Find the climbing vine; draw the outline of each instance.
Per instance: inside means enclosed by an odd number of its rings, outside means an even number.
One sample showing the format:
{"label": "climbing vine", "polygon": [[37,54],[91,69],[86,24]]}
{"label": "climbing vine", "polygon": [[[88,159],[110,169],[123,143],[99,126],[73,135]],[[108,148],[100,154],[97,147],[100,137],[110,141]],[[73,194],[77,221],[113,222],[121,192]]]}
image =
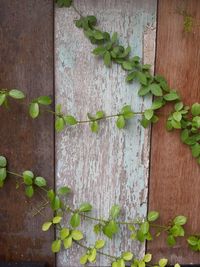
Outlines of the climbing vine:
{"label": "climbing vine", "polygon": [[[121,206],[113,205],[110,210],[108,218],[100,218],[91,216],[92,206],[90,203],[82,203],[75,208],[69,205],[66,200],[71,191],[70,187],[64,186],[55,191],[49,187],[45,178],[35,174],[30,170],[26,170],[21,173],[17,173],[8,168],[7,159],[2,155],[0,158],[0,187],[3,187],[8,177],[16,177],[16,188],[23,186],[26,197],[32,198],[36,191],[42,194],[44,201],[40,206],[35,208],[36,214],[40,214],[45,207],[49,206],[55,215],[42,225],[42,230],[47,231],[53,227],[58,233],[57,238],[52,243],[51,248],[54,253],[58,253],[62,248],[69,249],[74,245],[80,246],[85,249],[85,253],[80,257],[80,263],[84,265],[95,262],[98,254],[106,257],[110,260],[112,267],[125,267],[128,263],[132,267],[158,266],[165,267],[169,261],[165,258],[160,259],[159,262],[152,265],[153,258],[150,253],[145,254],[143,258],[139,258],[129,251],[125,251],[118,255],[110,255],[101,250],[106,246],[106,238],[112,239],[120,230],[120,226],[125,225],[129,230],[131,240],[140,242],[151,241],[162,234],[165,235],[167,244],[172,247],[182,238],[186,238],[189,248],[195,251],[200,251],[200,236],[197,234],[187,234],[184,228],[187,221],[187,216],[179,215],[173,218],[165,225],[161,225],[156,222],[160,216],[159,212],[155,211],[150,211],[145,218],[134,218],[129,221],[120,221]],[[175,105],[168,117],[166,123],[167,131],[180,130],[180,138],[183,143],[189,146],[193,157],[195,157],[200,165],[200,103],[194,103],[191,107],[184,104],[178,91],[171,88],[164,77],[159,75],[153,75],[150,70],[151,65],[147,64],[143,64],[141,59],[137,56],[131,57],[131,46],[125,47],[121,45],[117,33],[110,34],[97,28],[97,20],[95,16],[84,16],[76,8],[71,0],[55,0],[60,7],[72,7],[80,17],[75,23],[76,27],[82,29],[85,35],[92,44],[96,45],[92,52],[96,56],[101,58],[106,66],[110,67],[114,64],[119,64],[126,73],[126,82],[131,83],[135,80],[139,85],[138,96],[143,97],[150,94],[153,98],[152,104],[149,109],[138,111],[132,109],[131,105],[126,105],[122,107],[117,114],[111,114],[107,115],[105,111],[101,110],[96,111],[95,114],[87,113],[85,120],[80,120],[72,114],[63,114],[61,104],[56,106],[55,110],[51,108],[52,99],[48,96],[40,96],[30,102],[28,106],[28,111],[31,118],[36,119],[44,111],[49,113],[55,116],[55,128],[57,132],[63,131],[65,127],[77,127],[83,124],[89,124],[91,131],[98,134],[100,123],[109,119],[115,119],[117,128],[121,129],[126,127],[126,121],[136,116],[141,116],[140,123],[142,127],[146,128],[152,123],[157,123],[159,119],[158,111],[171,102]],[[102,233],[105,239],[97,239],[94,244],[88,246],[86,237],[79,227],[83,219],[94,223],[93,230],[96,234]],[[20,100],[25,99],[25,95],[20,89],[0,89],[0,106],[9,107],[9,98]],[[179,267],[178,262],[174,267]]]}

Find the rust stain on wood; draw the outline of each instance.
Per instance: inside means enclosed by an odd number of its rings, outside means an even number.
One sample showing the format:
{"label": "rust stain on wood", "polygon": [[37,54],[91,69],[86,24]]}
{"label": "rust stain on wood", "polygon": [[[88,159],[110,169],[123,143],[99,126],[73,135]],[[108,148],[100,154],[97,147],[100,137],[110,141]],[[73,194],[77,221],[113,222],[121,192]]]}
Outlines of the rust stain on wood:
{"label": "rust stain on wood", "polygon": [[[199,232],[200,218],[198,214],[198,210],[200,206],[199,190],[200,186],[200,170],[195,159],[193,159],[189,148],[181,143],[179,133],[177,132],[171,133],[167,133],[165,129],[165,123],[166,119],[162,116],[160,121],[157,125],[153,126],[151,149],[151,161],[149,209],[155,209],[161,211],[161,222],[168,222],[168,220],[177,214],[185,214],[188,218],[190,223],[187,227],[187,232]],[[200,28],[196,28],[195,32],[187,33],[183,32],[183,17],[179,15],[176,11],[178,7],[185,9],[189,14],[193,15],[196,21],[200,21],[200,1],[195,0],[181,1],[166,0],[164,1],[159,1],[158,10],[158,26],[156,62],[156,72],[166,77],[171,87],[179,89],[186,105],[194,102],[198,102],[200,98],[199,84],[200,62],[200,52],[199,48],[200,38]],[[156,256],[155,261],[160,257],[166,256],[170,259],[172,264],[176,262],[183,264],[196,263],[200,263],[200,254],[192,252],[188,249],[186,242],[178,242],[174,249],[168,249],[164,236],[156,241],[148,243],[148,250],[152,251]],[[167,108],[162,112],[166,114],[171,108]]]}
{"label": "rust stain on wood", "polygon": [[[53,1],[2,0],[0,4],[0,52],[1,56],[0,69],[0,88],[18,88],[24,90],[27,95],[26,103],[21,104],[16,101],[10,101],[10,109],[6,110],[0,107],[0,119],[1,123],[0,132],[1,139],[0,146],[0,154],[4,155],[8,158],[9,164],[9,169],[17,172],[21,172],[25,169],[30,169],[39,174],[47,178],[50,185],[53,186],[54,172],[54,131],[53,118],[47,114],[43,114],[40,118],[35,121],[29,118],[27,106],[30,100],[41,95],[48,95],[53,97]],[[41,198],[37,195],[34,203],[28,201],[23,195],[23,189],[15,190],[15,178],[10,177],[3,190],[1,190],[0,209],[0,259],[7,261],[35,261],[46,262],[53,267],[54,263],[54,256],[51,252],[51,242],[54,236],[54,232],[42,233],[41,226],[44,220],[42,216],[32,218],[33,207],[41,202]],[[47,219],[51,218],[52,214],[46,211]]]}

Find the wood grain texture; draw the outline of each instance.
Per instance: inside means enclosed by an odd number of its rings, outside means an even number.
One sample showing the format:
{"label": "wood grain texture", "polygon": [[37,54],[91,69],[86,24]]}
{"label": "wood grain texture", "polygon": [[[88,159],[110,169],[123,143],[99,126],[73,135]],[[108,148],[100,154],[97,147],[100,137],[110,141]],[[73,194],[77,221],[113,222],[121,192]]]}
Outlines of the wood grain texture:
{"label": "wood grain texture", "polygon": [[[54,141],[53,118],[47,114],[43,114],[40,118],[34,121],[28,117],[28,104],[30,100],[40,95],[48,95],[53,97],[53,1],[28,0],[0,0],[0,88],[18,88],[24,90],[27,95],[27,99],[22,104],[17,101],[10,101],[10,108],[7,110],[0,108],[0,153],[6,156],[9,162],[9,169],[20,173],[26,169],[31,169],[36,173],[47,178],[49,184],[53,185],[54,175]],[[15,177],[9,177],[9,180],[1,191],[0,206],[0,259],[6,261],[22,261],[47,262],[52,267],[54,263],[54,256],[51,252],[50,247],[54,232],[42,233],[41,228],[42,223],[45,219],[41,216],[32,218],[33,210],[32,200],[28,201],[24,195],[23,189],[15,190]],[[41,202],[41,198],[38,194],[35,199],[34,206]],[[48,219],[52,215],[48,212],[44,213]]]}
{"label": "wood grain texture", "polygon": [[[122,219],[132,219],[136,216],[145,216],[147,207],[147,197],[149,162],[149,148],[150,130],[145,130],[139,126],[139,117],[135,117],[127,126],[125,130],[118,130],[115,125],[115,121],[111,120],[101,123],[101,130],[97,135],[90,132],[89,125],[67,128],[62,134],[58,134],[56,138],[56,182],[58,187],[64,183],[71,187],[74,193],[73,202],[74,206],[81,202],[88,201],[94,205],[93,214],[100,216],[108,216],[108,211],[113,204],[119,204],[124,207],[122,213]],[[116,114],[124,104],[131,104],[134,110],[142,110],[150,105],[151,99],[144,100],[137,96],[138,84],[129,85],[125,83],[125,73],[119,66],[113,65],[111,69],[106,68],[101,61],[90,53],[93,47],[85,37],[82,32],[74,26],[73,21],[78,15],[71,9],[61,9],[57,8],[55,20],[55,82],[57,103],[61,103],[64,107],[64,112],[73,114],[80,119],[85,119],[87,112],[95,112],[102,109],[108,114]],[[97,16],[100,27],[109,32],[118,32],[122,43],[126,45],[130,44],[133,49],[133,54],[142,56],[144,51],[148,52],[145,58],[148,63],[154,63],[155,28],[150,27],[155,24],[156,17],[156,0],[129,1],[109,0],[104,1],[80,0],[74,3],[84,14],[93,14]],[[107,239],[108,247],[105,251],[116,254],[123,250],[131,248],[136,254],[142,255],[144,251],[144,245],[135,244],[127,241],[128,231],[124,230],[123,234],[119,233],[112,243]],[[70,254],[66,251],[58,255],[57,267],[66,266],[78,266],[79,258],[83,251],[77,253],[76,245]],[[92,223],[82,224],[85,234],[90,237],[88,245],[92,245],[97,237],[92,232]],[[97,261],[96,266],[104,266],[109,265],[109,261],[102,257]]]}
{"label": "wood grain texture", "polygon": [[[161,211],[161,222],[167,222],[171,218],[177,214],[185,214],[189,219],[188,232],[199,232],[200,218],[198,214],[198,210],[200,206],[199,190],[200,186],[200,170],[198,165],[191,155],[190,149],[181,143],[178,132],[167,133],[165,129],[165,123],[166,119],[164,115],[161,120],[157,125],[153,126],[151,149],[151,160],[149,208]],[[191,0],[183,1],[164,0],[159,2],[158,9],[158,29],[157,42],[156,65],[156,72],[165,76],[169,82],[170,86],[179,90],[185,103],[189,104],[200,101],[199,81],[200,67],[200,52],[199,48],[200,38],[200,27],[195,27],[191,33],[183,33],[183,17],[176,12],[177,8],[180,8],[193,16],[196,22],[200,22],[200,1]],[[148,244],[148,249],[156,254],[156,258],[163,256],[169,257],[172,263],[178,262],[183,264],[192,263],[200,263],[200,254],[189,252],[186,243],[178,242],[174,249],[168,249],[164,237]],[[167,108],[162,113],[166,113],[171,109]]]}

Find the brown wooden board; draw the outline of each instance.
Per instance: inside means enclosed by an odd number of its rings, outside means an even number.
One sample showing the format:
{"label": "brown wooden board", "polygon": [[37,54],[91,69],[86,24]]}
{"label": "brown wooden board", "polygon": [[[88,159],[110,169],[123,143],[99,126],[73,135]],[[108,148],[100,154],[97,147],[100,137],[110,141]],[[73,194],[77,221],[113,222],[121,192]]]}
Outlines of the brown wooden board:
{"label": "brown wooden board", "polygon": [[[168,133],[165,129],[166,116],[162,116],[161,120],[157,125],[153,126],[152,134],[151,153],[151,162],[149,200],[149,210],[153,209],[161,211],[161,222],[166,222],[176,214],[180,214],[187,215],[190,222],[187,228],[188,232],[200,232],[200,218],[199,214],[200,200],[199,194],[200,184],[200,168],[195,159],[192,158],[190,149],[180,142],[179,132]],[[185,10],[194,17],[196,24],[200,23],[200,1],[196,0],[179,1],[169,0],[160,0],[158,6],[158,21],[157,44],[156,72],[165,76],[169,82],[170,86],[179,90],[185,103],[189,104],[200,101],[199,79],[200,75],[200,26],[195,26],[191,32],[187,33],[183,32],[183,16],[177,13],[177,7]],[[155,253],[157,259],[164,256],[169,257],[172,263],[178,262],[182,263],[200,263],[200,253],[189,252],[186,242],[178,242],[174,249],[167,248],[165,235],[163,237],[148,243],[148,251]],[[164,114],[170,109],[166,108],[163,112]]]}
{"label": "brown wooden board", "polygon": [[[17,101],[10,101],[10,109],[6,110],[0,107],[0,153],[6,156],[9,162],[9,169],[13,171],[20,172],[26,169],[31,169],[37,174],[45,177],[53,187],[54,181],[54,132],[53,128],[54,120],[49,114],[43,114],[39,119],[33,120],[29,118],[27,110],[29,100],[41,95],[45,95],[54,96],[53,75],[53,1],[49,0],[39,1],[41,0],[0,0],[0,88],[16,88],[24,90],[27,95],[27,99],[22,104]],[[51,252],[51,241],[54,235],[53,231],[46,233],[42,233],[41,226],[45,219],[41,216],[32,217],[34,207],[28,199],[21,195],[23,189],[15,190],[15,177],[9,177],[9,181],[6,183],[5,188],[0,191],[0,260],[9,261],[22,261],[47,262],[50,266],[54,266],[54,256]],[[37,194],[35,204],[36,205],[41,201],[41,197]],[[49,219],[52,215],[47,211],[43,213]]]}

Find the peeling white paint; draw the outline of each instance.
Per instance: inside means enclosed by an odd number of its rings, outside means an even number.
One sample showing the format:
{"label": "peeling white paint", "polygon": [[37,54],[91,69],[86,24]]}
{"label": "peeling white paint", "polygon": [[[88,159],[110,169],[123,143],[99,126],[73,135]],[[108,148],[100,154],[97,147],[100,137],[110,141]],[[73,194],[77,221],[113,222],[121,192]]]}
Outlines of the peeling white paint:
{"label": "peeling white paint", "polygon": [[[56,173],[56,182],[57,186],[65,184],[73,188],[73,205],[89,200],[94,206],[93,214],[106,217],[111,206],[116,203],[123,206],[123,219],[133,219],[136,215],[141,217],[146,214],[147,202],[150,135],[150,130],[141,128],[139,124],[139,117],[135,117],[128,124],[125,130],[118,130],[113,119],[101,123],[101,130],[97,135],[90,132],[88,125],[82,125],[77,127],[67,128],[63,133],[56,135],[56,158],[57,162]],[[125,73],[118,65],[113,65],[111,69],[106,68],[102,61],[90,54],[93,47],[85,37],[82,32],[74,26],[73,21],[77,16],[72,9],[62,9],[56,8],[55,31],[55,82],[57,103],[61,103],[64,107],[64,111],[74,115],[81,119],[85,119],[87,112],[95,112],[102,109],[108,114],[113,114],[118,112],[124,104],[131,104],[134,110],[138,111],[150,106],[151,99],[142,99],[137,96],[138,87],[136,83],[130,85],[125,83]],[[155,53],[155,30],[146,30],[147,25],[155,25],[156,5],[156,0],[125,1],[113,0],[94,1],[90,0],[80,0],[75,2],[78,9],[83,11],[83,14],[93,14],[97,16],[100,27],[109,32],[118,32],[122,43],[126,45],[130,44],[134,55],[144,56],[144,61],[153,64]],[[107,239],[108,245],[104,251],[117,254],[123,250],[130,249],[136,254],[142,255],[144,251],[144,245],[128,241],[129,232],[125,229],[111,242]],[[66,250],[57,257],[57,266],[78,266],[80,251],[75,247],[69,254]],[[92,244],[97,237],[92,232],[92,225],[84,222],[82,226],[86,235],[90,236],[88,245]],[[100,257],[95,266],[105,266],[109,264],[106,258]]]}

